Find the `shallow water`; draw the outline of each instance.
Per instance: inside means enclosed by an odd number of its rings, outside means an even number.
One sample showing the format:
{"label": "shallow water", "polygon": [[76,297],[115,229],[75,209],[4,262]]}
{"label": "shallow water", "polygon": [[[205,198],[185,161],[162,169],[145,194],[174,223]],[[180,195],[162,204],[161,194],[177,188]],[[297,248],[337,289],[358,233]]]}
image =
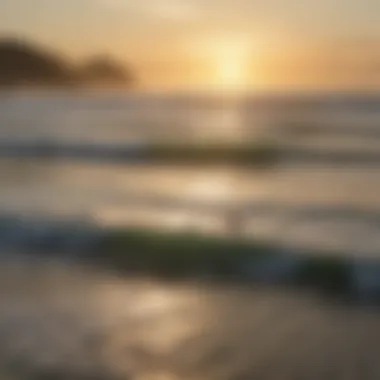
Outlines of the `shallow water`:
{"label": "shallow water", "polygon": [[40,261],[20,256],[2,260],[0,270],[0,347],[1,353],[0,370],[17,379],[43,378],[156,379],[262,379],[317,379],[321,378],[348,379],[377,379],[380,372],[378,357],[380,330],[378,311],[335,304],[308,294],[259,288],[244,288],[236,286],[213,286],[196,283],[163,283],[147,279],[127,280],[105,273],[53,261]]}
{"label": "shallow water", "polygon": [[229,233],[228,210],[232,207],[244,211],[244,223],[241,233],[254,238],[274,240],[286,247],[312,248],[345,251],[349,254],[377,255],[380,245],[380,207],[378,195],[380,184],[377,169],[351,169],[318,167],[310,168],[293,165],[262,173],[229,167],[213,167],[209,168],[165,166],[145,166],[106,164],[72,163],[10,160],[4,159],[0,161],[0,175],[2,182],[0,196],[0,209],[6,215],[18,215],[22,218],[37,217],[69,218],[94,222],[101,225],[146,226],[174,229],[189,229],[211,233]]}

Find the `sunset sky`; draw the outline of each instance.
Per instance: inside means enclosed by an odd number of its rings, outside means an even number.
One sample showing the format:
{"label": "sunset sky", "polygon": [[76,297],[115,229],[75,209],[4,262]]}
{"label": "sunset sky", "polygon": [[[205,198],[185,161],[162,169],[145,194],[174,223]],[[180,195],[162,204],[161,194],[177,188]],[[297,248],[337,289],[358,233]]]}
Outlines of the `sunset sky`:
{"label": "sunset sky", "polygon": [[380,86],[380,0],[156,0],[0,0],[0,35],[25,37],[62,52],[74,60],[80,60],[92,54],[106,53],[131,65],[136,71],[143,84],[149,87],[185,87],[214,86],[262,88],[276,86],[362,86]]}

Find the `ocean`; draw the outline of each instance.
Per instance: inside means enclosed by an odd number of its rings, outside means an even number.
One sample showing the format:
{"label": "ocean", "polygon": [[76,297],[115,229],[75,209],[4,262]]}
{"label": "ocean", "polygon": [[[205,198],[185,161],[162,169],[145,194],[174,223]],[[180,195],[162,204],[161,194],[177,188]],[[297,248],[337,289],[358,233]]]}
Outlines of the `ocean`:
{"label": "ocean", "polygon": [[[74,260],[54,257],[55,244],[50,255],[29,255],[28,249],[50,229],[61,229],[58,241],[69,242],[74,253],[80,253],[85,226],[149,227],[167,230],[189,230],[207,234],[229,234],[229,209],[237,210],[245,216],[239,232],[243,237],[274,242],[286,252],[304,254],[326,251],[354,257],[379,256],[380,237],[380,96],[304,95],[231,96],[171,94],[35,94],[3,93],[0,99],[0,375],[5,379],[127,379],[150,380],[232,379],[379,379],[378,359],[380,328],[377,309],[364,308],[293,288],[193,281],[167,282],[145,277],[127,277],[99,267],[86,266],[74,256]],[[177,161],[160,163],[144,160],[145,146],[162,141],[203,144],[256,144],[264,141],[282,149],[281,159],[270,167],[230,164],[184,164]],[[120,149],[128,155],[115,155]]]}
{"label": "ocean", "polygon": [[[135,226],[192,230],[215,234],[228,233],[226,211],[231,205],[244,212],[244,225],[241,232],[244,236],[275,241],[284,248],[305,251],[319,249],[353,255],[378,255],[380,244],[380,175],[380,97],[376,95],[340,94],[276,94],[236,96],[197,94],[135,94],[118,92],[105,94],[55,93],[3,93],[0,99],[0,210],[6,217],[67,219],[90,220],[102,225]],[[285,150],[281,160],[273,167],[262,170],[256,168],[236,165],[182,165],[174,161],[170,163],[134,162],[133,155],[143,154],[145,144],[161,141],[232,144],[269,142]],[[125,148],[133,153],[131,158],[115,161],[111,152]],[[49,158],[40,158],[39,151],[49,149]],[[91,153],[82,160],[81,151]],[[29,148],[28,155],[21,154]]]}

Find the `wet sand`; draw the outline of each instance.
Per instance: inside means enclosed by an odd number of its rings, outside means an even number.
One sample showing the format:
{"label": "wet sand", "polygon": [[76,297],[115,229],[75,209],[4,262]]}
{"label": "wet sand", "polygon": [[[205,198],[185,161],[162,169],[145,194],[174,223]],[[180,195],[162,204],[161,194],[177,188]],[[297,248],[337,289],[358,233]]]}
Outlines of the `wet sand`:
{"label": "wet sand", "polygon": [[166,283],[145,279],[127,279],[108,273],[101,273],[75,265],[21,258],[2,260],[0,268],[0,313],[1,371],[13,378],[86,379],[98,378],[117,379],[216,379],[237,380],[254,379],[378,379],[380,375],[378,356],[380,349],[380,313],[374,309],[338,303],[309,294],[265,287],[247,288],[228,285],[210,285],[195,283]]}

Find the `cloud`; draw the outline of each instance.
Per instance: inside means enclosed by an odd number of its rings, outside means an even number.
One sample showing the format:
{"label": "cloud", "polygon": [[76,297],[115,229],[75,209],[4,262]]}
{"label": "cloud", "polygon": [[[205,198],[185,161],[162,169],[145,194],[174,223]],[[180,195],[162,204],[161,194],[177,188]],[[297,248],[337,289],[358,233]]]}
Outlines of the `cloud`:
{"label": "cloud", "polygon": [[123,9],[129,12],[132,12],[139,16],[146,17],[166,19],[166,20],[181,21],[192,20],[197,18],[200,12],[199,5],[189,0],[137,0],[139,1],[131,0],[100,0],[101,4],[110,8]]}

